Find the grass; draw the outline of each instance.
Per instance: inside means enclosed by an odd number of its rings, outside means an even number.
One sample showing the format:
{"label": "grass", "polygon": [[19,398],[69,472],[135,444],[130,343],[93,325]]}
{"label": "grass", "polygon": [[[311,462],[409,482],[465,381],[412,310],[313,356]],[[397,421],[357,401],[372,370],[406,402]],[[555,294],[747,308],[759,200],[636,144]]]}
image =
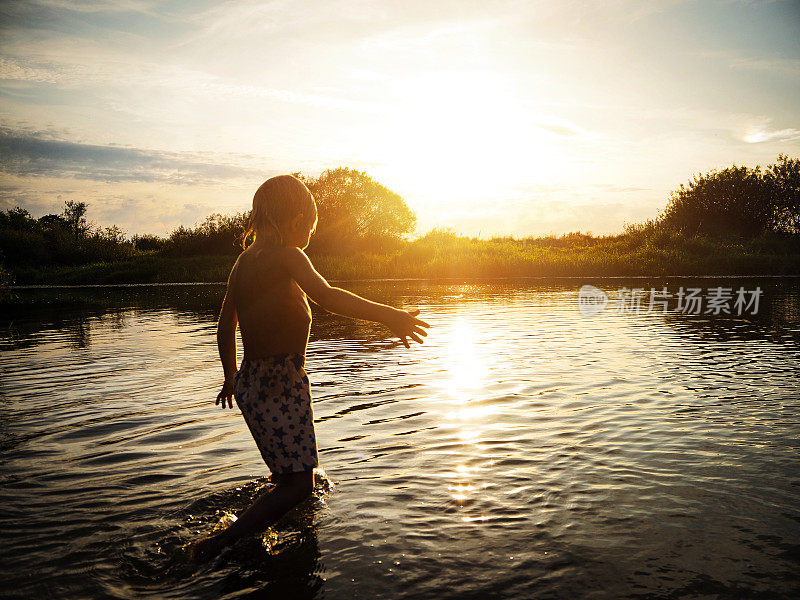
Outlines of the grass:
{"label": "grass", "polygon": [[[445,231],[434,231],[417,240],[396,244],[391,250],[340,255],[311,256],[315,266],[328,279],[339,280],[394,278],[480,278],[530,276],[743,275],[800,275],[800,236],[770,236],[747,240],[740,239],[722,240],[687,236],[646,225],[629,229],[624,235],[597,237],[581,234],[518,239],[507,237],[483,240],[461,236]],[[225,281],[235,260],[233,255],[198,256],[177,258],[150,253],[128,260],[68,267],[18,269],[12,273],[16,284],[92,284]]]}
{"label": "grass", "polygon": [[53,267],[41,269],[25,268],[17,270],[14,274],[15,283],[19,285],[74,285],[99,284],[189,282],[211,282],[226,281],[230,270],[236,258],[230,255],[202,256],[176,258],[160,256],[156,254],[147,254],[132,259],[114,262],[104,262],[85,265]]}

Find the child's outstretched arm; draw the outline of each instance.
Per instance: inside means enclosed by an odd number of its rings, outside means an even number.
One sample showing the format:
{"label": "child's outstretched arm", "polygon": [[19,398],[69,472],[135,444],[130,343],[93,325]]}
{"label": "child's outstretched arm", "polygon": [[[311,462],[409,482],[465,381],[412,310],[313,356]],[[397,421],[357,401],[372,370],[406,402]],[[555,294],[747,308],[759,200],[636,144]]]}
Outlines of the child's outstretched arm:
{"label": "child's outstretched arm", "polygon": [[370,301],[341,288],[331,286],[316,270],[305,253],[300,248],[286,248],[286,265],[290,275],[313,301],[330,312],[353,318],[382,323],[391,329],[401,340],[406,347],[410,347],[406,337],[422,344],[422,337],[427,336],[427,332],[423,329],[431,325],[416,317],[420,310],[409,311],[399,310],[387,305]]}

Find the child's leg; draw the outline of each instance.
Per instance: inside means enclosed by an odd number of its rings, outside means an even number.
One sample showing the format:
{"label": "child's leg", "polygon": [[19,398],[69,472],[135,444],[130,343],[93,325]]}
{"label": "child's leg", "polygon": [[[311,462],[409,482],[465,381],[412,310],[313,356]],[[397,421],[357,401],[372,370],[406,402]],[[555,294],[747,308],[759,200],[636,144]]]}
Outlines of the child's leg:
{"label": "child's leg", "polygon": [[275,478],[277,483],[272,490],[262,495],[239,516],[237,520],[221,533],[228,544],[243,536],[262,531],[276,521],[312,493],[314,485],[313,470],[280,475]]}
{"label": "child's leg", "polygon": [[202,539],[192,544],[191,551],[192,556],[198,559],[209,558],[217,554],[224,547],[234,542],[241,537],[263,530],[274,523],[281,517],[312,493],[314,484],[313,470],[275,476],[276,485],[272,490],[260,496],[238,517],[236,521],[220,533]]}

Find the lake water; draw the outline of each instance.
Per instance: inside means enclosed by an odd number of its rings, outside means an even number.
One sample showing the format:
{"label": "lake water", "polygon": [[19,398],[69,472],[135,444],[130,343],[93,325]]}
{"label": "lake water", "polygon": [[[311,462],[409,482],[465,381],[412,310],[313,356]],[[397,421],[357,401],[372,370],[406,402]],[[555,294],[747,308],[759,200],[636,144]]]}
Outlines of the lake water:
{"label": "lake water", "polygon": [[633,598],[790,598],[800,596],[800,287],[797,280],[696,280],[691,284],[764,289],[757,315],[636,314],[611,303],[600,313],[586,317],[577,309],[577,289],[585,282],[611,292],[623,286],[679,290],[688,280],[643,280],[343,283],[371,299],[420,310],[432,327],[425,344],[408,350],[385,338],[381,327],[316,312],[306,366],[312,385],[321,472],[316,494],[261,537],[243,540],[209,563],[195,567],[184,560],[179,546],[225,521],[268,485],[267,471],[237,409],[223,411],[213,404],[221,382],[214,332],[223,286],[178,286],[18,291],[22,305],[3,306],[0,361],[0,577],[5,598]]}

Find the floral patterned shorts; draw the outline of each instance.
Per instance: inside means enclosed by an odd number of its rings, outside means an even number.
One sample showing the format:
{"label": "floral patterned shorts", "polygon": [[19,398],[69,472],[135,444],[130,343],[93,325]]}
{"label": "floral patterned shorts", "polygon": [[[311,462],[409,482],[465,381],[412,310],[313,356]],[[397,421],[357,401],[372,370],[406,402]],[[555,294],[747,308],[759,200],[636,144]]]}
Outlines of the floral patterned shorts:
{"label": "floral patterned shorts", "polygon": [[274,355],[264,358],[243,361],[234,381],[234,397],[249,428],[264,460],[273,474],[283,474],[310,470],[318,466],[318,460],[309,381],[304,368],[304,355],[296,353]]}

